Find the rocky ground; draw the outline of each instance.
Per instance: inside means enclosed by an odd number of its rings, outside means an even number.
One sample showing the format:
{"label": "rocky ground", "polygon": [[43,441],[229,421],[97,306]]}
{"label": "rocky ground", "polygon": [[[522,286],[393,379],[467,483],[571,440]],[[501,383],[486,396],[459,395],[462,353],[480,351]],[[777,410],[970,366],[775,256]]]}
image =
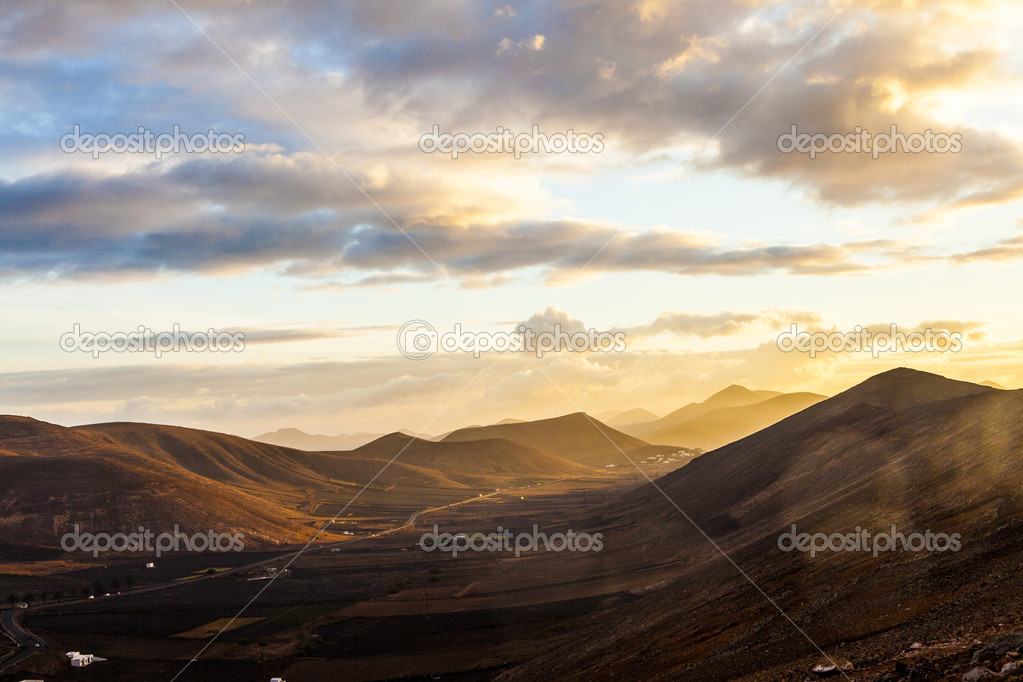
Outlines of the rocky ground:
{"label": "rocky ground", "polygon": [[[806,675],[803,682],[815,682],[819,680],[876,680],[880,682],[925,682],[950,680],[966,682],[989,679],[1023,679],[1023,631],[1008,629],[1006,624],[1000,624],[985,631],[947,639],[913,643],[904,651],[892,658],[865,658],[855,663],[845,659],[821,660]],[[1019,627],[1020,623],[1014,623],[1013,628]]]}

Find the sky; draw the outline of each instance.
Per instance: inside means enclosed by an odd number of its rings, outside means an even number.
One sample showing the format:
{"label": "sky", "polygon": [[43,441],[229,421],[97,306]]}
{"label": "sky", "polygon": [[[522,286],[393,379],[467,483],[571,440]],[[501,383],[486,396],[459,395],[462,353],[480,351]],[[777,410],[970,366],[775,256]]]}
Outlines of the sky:
{"label": "sky", "polygon": [[[408,429],[435,434],[469,424],[643,407],[661,415],[735,383],[757,389],[834,394],[893,366],[908,366],[964,380],[1023,387],[1023,324],[1018,313],[1023,259],[1023,50],[1023,15],[1011,0],[658,1],[468,2],[97,1],[82,3],[7,3],[0,13],[0,245],[0,410],[67,425],[124,420],[184,425],[250,436],[284,427],[329,434]],[[624,348],[534,353],[443,351],[412,360],[399,347],[418,331],[440,338],[458,325],[463,332],[510,335],[517,329],[620,334]],[[784,352],[777,341],[783,332],[846,334],[862,327],[878,332],[894,325],[905,333],[931,331],[960,339],[956,350]],[[66,341],[76,329],[87,334],[240,333],[238,348],[88,352]],[[956,141],[914,151],[784,151],[781,137],[794,131],[805,136],[897,133]],[[536,131],[587,140],[568,150],[433,152],[424,135],[499,135],[505,129],[515,141]],[[89,136],[143,133],[235,140],[222,148],[89,152]]]}

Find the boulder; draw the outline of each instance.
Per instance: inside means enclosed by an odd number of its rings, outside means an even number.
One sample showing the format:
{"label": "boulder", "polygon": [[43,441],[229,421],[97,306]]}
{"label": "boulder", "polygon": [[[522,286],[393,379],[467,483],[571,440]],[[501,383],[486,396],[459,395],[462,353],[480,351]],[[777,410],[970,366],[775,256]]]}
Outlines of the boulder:
{"label": "boulder", "polygon": [[850,671],[854,669],[854,665],[846,659],[836,657],[829,659],[826,658],[819,660],[812,670],[819,678],[824,678],[840,674],[845,671]]}

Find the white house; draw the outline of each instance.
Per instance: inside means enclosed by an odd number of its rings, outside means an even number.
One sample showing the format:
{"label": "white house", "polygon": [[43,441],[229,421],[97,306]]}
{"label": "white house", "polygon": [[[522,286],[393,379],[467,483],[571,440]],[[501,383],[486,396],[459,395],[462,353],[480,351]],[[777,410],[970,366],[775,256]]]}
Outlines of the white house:
{"label": "white house", "polygon": [[65,654],[70,660],[71,665],[74,667],[84,667],[98,661],[105,661],[106,659],[96,657],[92,654],[83,654],[77,651],[70,651]]}

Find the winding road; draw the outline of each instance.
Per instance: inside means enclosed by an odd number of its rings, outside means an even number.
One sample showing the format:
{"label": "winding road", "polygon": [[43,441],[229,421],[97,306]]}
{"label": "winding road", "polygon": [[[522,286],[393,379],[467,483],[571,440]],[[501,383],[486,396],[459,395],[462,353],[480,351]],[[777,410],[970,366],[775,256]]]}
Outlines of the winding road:
{"label": "winding road", "polygon": [[12,657],[0,662],[0,670],[23,661],[47,645],[46,642],[23,628],[18,622],[18,617],[23,609],[11,608],[0,613],[0,625],[5,633],[22,648]]}
{"label": "winding road", "polygon": [[[0,672],[26,659],[47,647],[46,642],[25,629],[17,622],[20,614],[26,611],[37,611],[74,604],[96,602],[89,599],[76,599],[32,606],[20,609],[14,608],[0,612],[0,628],[22,648],[12,657],[0,660]],[[308,552],[322,552],[354,542],[372,539],[398,532],[413,526],[418,516],[490,498],[499,495],[565,481],[585,479],[605,474],[601,473],[555,480],[491,492],[437,507],[428,508],[412,514],[405,523],[399,526],[374,534],[308,548]],[[306,547],[295,551],[283,553],[274,557],[210,575],[203,575],[184,581],[180,580],[135,588],[129,594],[171,589],[203,580],[207,580],[241,572],[245,572],[284,560],[290,560],[306,552]],[[106,600],[128,595],[112,595],[101,599]]]}

